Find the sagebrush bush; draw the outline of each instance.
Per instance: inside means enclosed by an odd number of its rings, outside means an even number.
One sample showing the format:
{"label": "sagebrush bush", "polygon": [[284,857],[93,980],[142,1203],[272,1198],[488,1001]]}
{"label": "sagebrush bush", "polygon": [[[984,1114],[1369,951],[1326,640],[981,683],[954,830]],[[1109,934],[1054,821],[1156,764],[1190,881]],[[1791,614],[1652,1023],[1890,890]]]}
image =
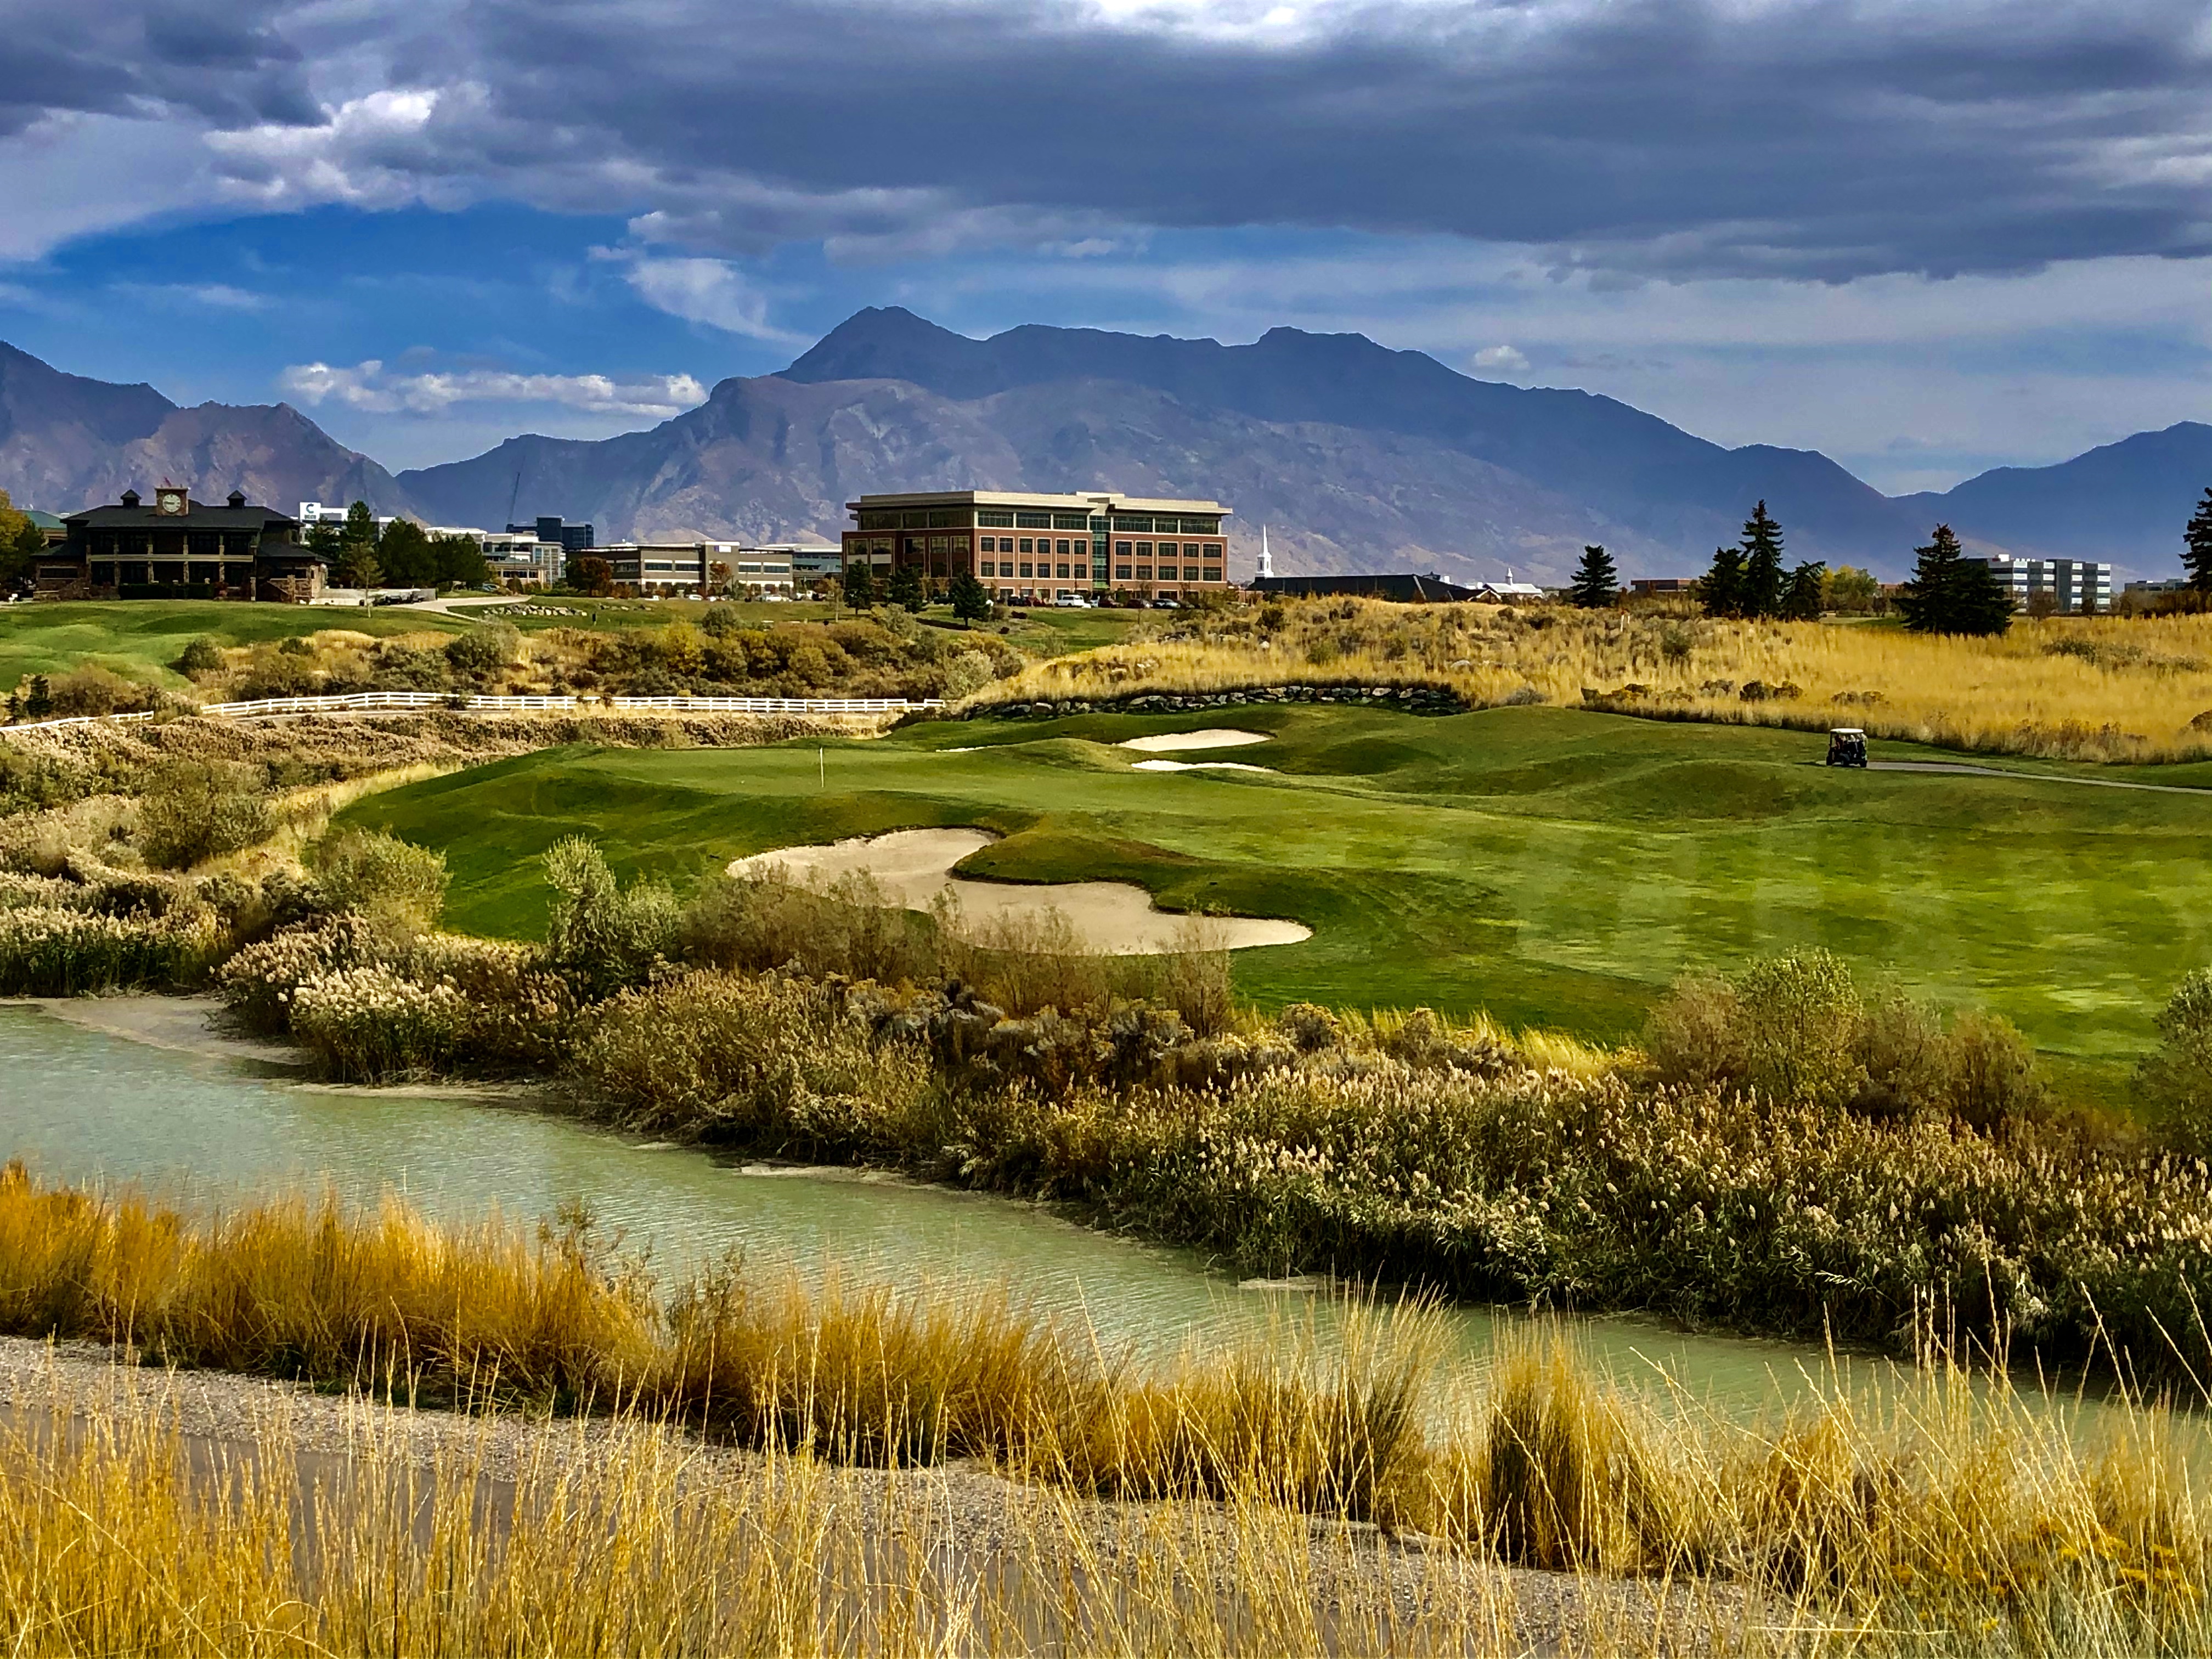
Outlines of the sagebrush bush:
{"label": "sagebrush bush", "polygon": [[241,763],[212,761],[180,761],[164,765],[155,773],[138,803],[138,843],[148,862],[160,868],[179,869],[265,841],[275,827],[261,773]]}
{"label": "sagebrush bush", "polygon": [[324,903],[331,910],[354,910],[386,926],[426,933],[436,927],[442,915],[448,878],[444,854],[410,844],[378,831],[346,827],[326,833],[307,848],[303,861],[315,877]]}
{"label": "sagebrush bush", "polygon": [[2198,969],[2184,979],[2156,1019],[2160,1047],[2141,1062],[2136,1078],[2138,1093],[2162,1139],[2173,1149],[2198,1157],[2212,1157],[2212,971]]}

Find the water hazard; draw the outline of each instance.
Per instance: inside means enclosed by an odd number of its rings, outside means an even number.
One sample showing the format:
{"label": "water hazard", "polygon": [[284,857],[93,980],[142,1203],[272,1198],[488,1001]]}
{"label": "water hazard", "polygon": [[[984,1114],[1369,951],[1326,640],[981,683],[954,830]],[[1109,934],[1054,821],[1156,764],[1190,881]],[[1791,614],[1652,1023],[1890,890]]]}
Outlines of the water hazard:
{"label": "water hazard", "polygon": [[[694,1150],[636,1141],[533,1109],[463,1099],[323,1090],[234,1058],[179,1051],[81,1027],[29,1006],[0,1006],[0,1154],[21,1157],[46,1179],[140,1184],[161,1197],[216,1203],[254,1194],[328,1188],[357,1203],[397,1193],[437,1218],[541,1217],[580,1199],[665,1280],[731,1251],[818,1273],[832,1263],[854,1275],[942,1284],[1006,1283],[1042,1310],[1088,1321],[1109,1346],[1157,1355],[1195,1342],[1317,1321],[1327,1340],[1331,1304],[1310,1287],[1244,1285],[1193,1253],[1102,1235],[1030,1205],[840,1170],[798,1171],[714,1160]],[[1687,1335],[1634,1318],[1576,1322],[1584,1352],[1624,1382],[1639,1378],[1737,1413],[1801,1397],[1832,1376],[1822,1352],[1800,1345]],[[1452,1337],[1472,1359],[1486,1356],[1510,1312],[1464,1308],[1449,1315]],[[1880,1381],[1891,1368],[1864,1358],[1851,1364],[1852,1380]]]}

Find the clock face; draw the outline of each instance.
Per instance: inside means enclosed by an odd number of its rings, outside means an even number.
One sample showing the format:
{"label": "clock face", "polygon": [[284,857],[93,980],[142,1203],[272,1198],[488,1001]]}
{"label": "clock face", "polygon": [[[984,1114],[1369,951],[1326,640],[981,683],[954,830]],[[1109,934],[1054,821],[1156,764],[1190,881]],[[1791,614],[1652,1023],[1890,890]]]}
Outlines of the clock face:
{"label": "clock face", "polygon": [[185,497],[184,492],[177,490],[164,490],[157,493],[157,512],[167,514],[181,514],[185,509]]}

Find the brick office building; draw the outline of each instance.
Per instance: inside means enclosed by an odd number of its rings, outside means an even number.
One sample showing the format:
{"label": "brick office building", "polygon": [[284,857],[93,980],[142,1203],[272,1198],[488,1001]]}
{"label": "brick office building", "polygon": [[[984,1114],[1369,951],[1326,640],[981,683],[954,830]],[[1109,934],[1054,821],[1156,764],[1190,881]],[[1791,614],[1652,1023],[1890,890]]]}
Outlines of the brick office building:
{"label": "brick office building", "polygon": [[1228,587],[1222,521],[1232,510],[1216,501],[1130,497],[1106,492],[1065,495],[1000,490],[866,495],[848,504],[856,526],[842,537],[846,564],[866,561],[880,579],[896,568],[916,568],[927,581],[942,582],[963,573],[975,574],[999,600],[1048,605],[1063,598],[1147,602],[1157,598],[1189,598]]}

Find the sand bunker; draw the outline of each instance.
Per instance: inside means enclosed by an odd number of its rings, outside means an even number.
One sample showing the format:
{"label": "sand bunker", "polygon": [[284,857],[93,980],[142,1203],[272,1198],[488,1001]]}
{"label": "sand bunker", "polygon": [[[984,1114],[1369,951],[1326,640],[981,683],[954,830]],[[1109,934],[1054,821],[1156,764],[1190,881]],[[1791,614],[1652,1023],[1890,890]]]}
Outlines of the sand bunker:
{"label": "sand bunker", "polygon": [[1156,758],[1133,763],[1131,770],[1184,772],[1194,770],[1228,770],[1251,773],[1273,774],[1274,769],[1234,762],[1184,762],[1162,758]]}
{"label": "sand bunker", "polygon": [[1118,747],[1154,753],[1165,753],[1244,746],[1272,740],[1267,734],[1227,728],[1212,728],[1181,733],[1165,733],[1124,740]]}
{"label": "sand bunker", "polygon": [[736,860],[728,867],[734,877],[778,869],[794,880],[825,885],[847,874],[866,873],[889,899],[906,908],[927,910],[948,890],[957,902],[955,929],[965,937],[985,937],[1000,919],[1032,920],[1057,910],[1090,950],[1104,954],[1163,954],[1189,948],[1191,928],[1195,922],[1205,949],[1237,949],[1302,942],[1311,930],[1291,921],[1231,917],[1195,918],[1161,912],[1143,888],[1123,883],[1012,884],[955,878],[951,866],[995,838],[984,831],[969,829],[905,830],[821,846],[790,848]]}

